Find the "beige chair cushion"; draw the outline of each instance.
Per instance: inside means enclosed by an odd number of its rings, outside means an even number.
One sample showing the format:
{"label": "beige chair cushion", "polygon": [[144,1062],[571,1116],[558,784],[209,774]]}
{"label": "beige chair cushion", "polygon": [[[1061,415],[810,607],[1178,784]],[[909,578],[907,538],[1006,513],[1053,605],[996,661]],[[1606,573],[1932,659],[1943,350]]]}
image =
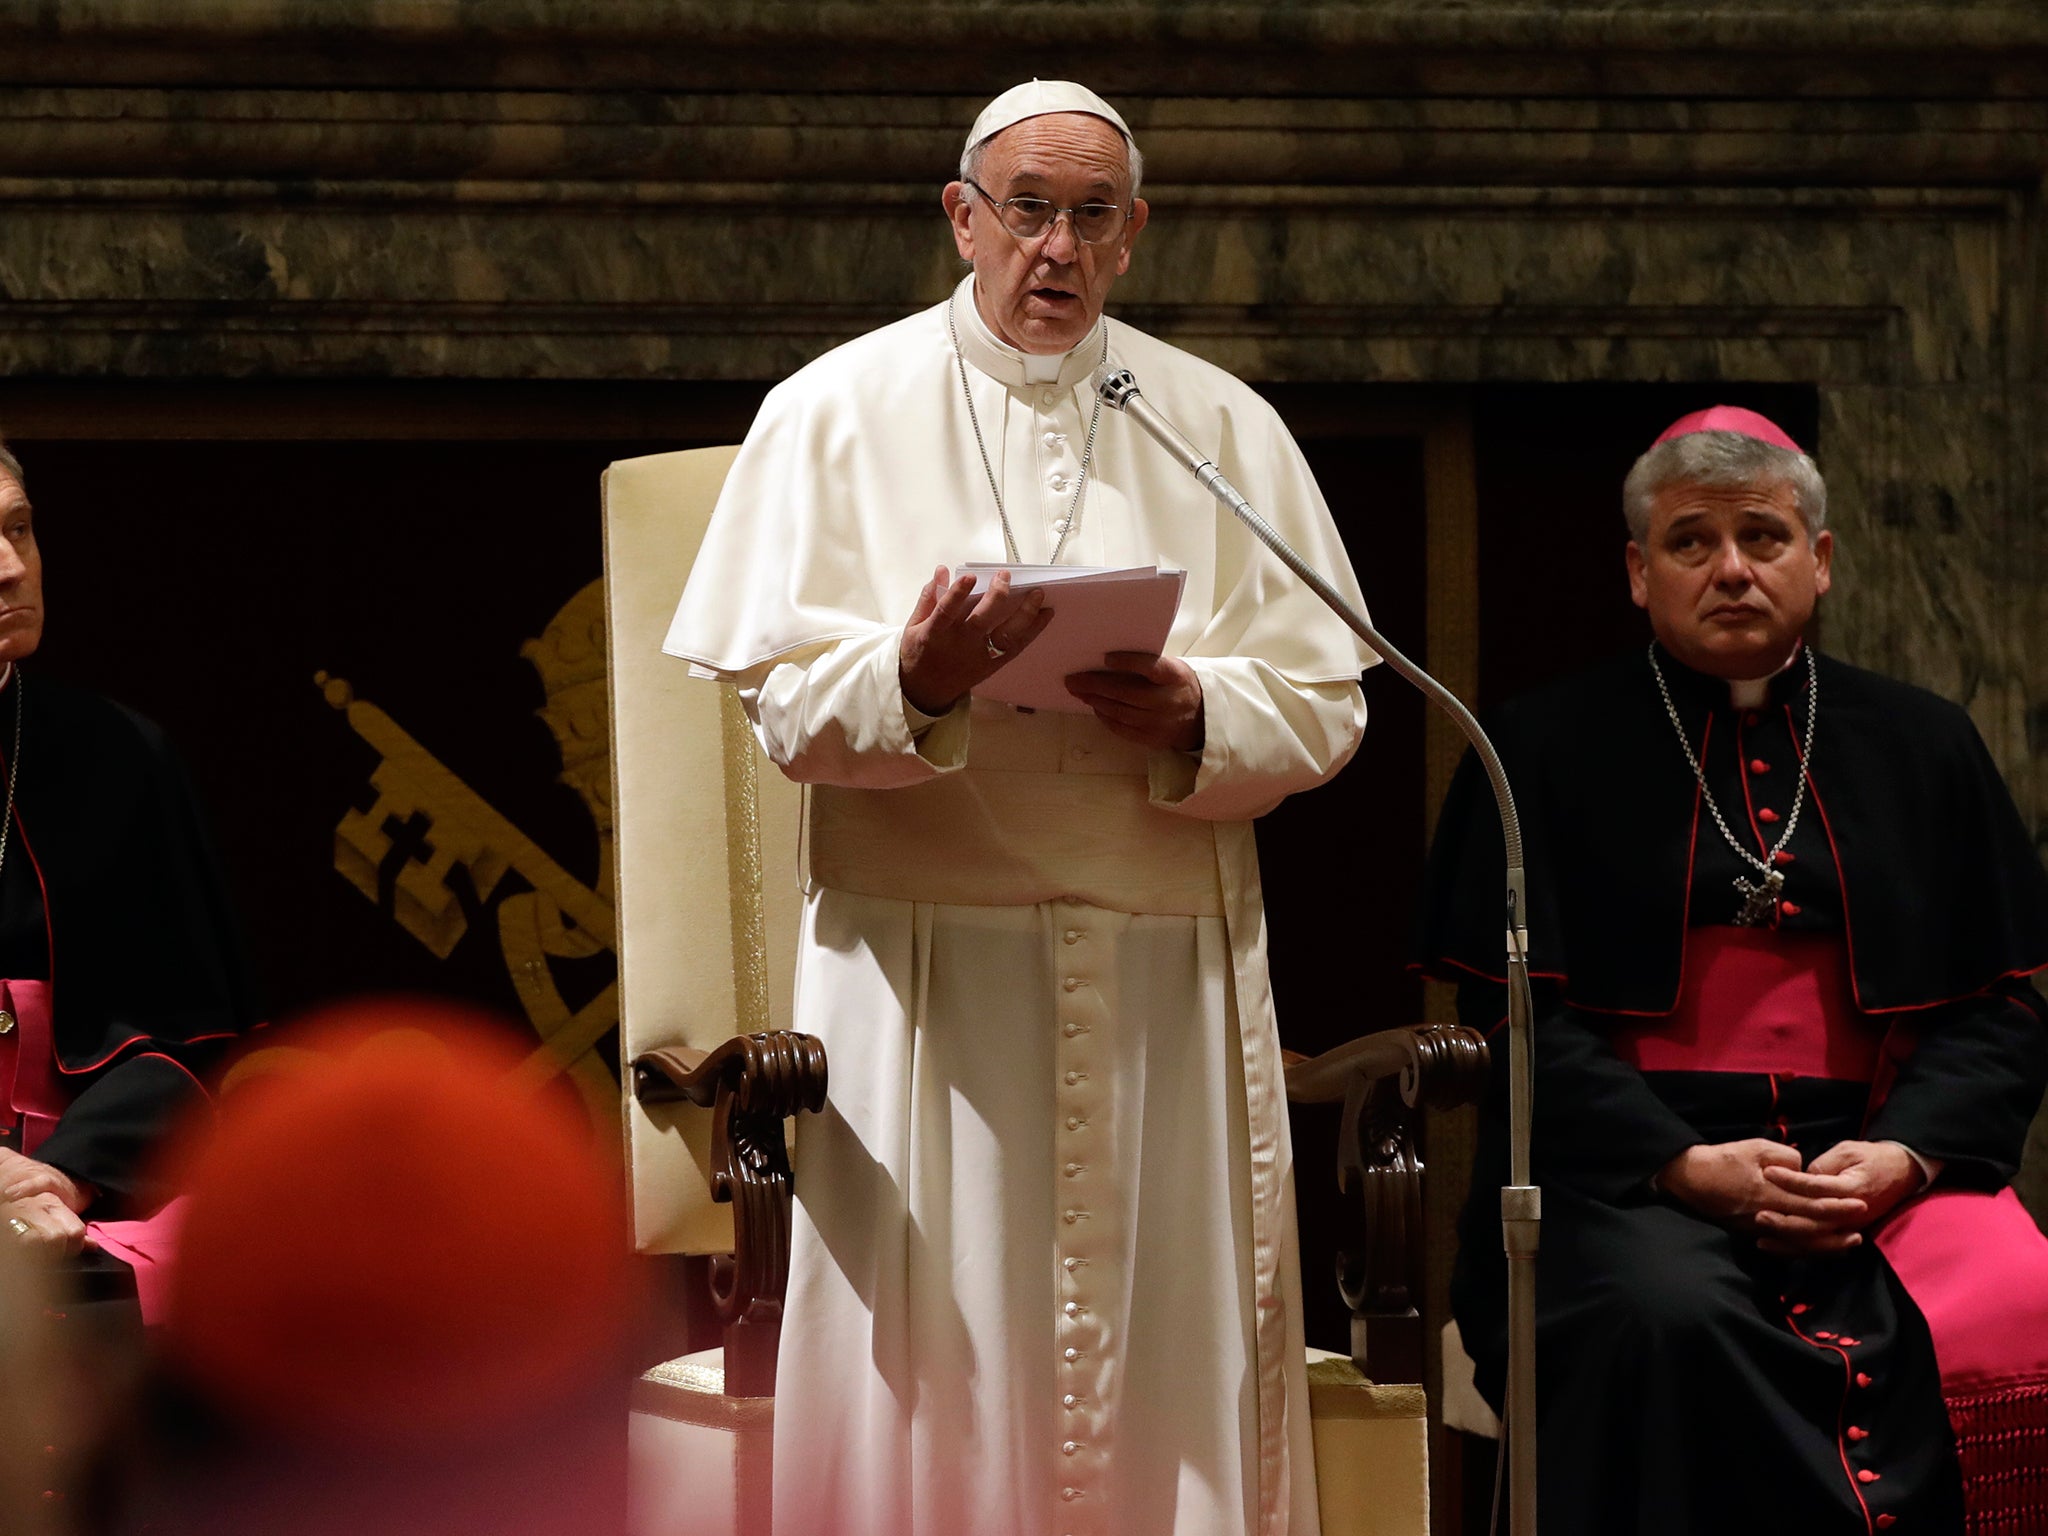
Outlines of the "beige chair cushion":
{"label": "beige chair cushion", "polygon": [[1311,1419],[1322,1536],[1429,1536],[1428,1408],[1423,1388],[1416,1384],[1382,1384],[1368,1381],[1346,1357],[1311,1348],[1308,1352]]}
{"label": "beige chair cushion", "polygon": [[711,1350],[660,1365],[634,1383],[629,1426],[628,1536],[767,1536],[771,1524],[773,1398],[733,1398],[723,1394],[722,1351]]}
{"label": "beige chair cushion", "polygon": [[[735,1034],[789,1026],[800,893],[798,856],[800,791],[765,762],[731,687],[691,678],[687,664],[663,654],[660,647],[736,448],[721,446],[614,463],[604,477],[605,584],[610,687],[622,1056],[627,1059],[658,1046],[713,1047]],[[647,1110],[632,1099],[628,1083],[625,1118],[635,1244],[644,1252],[720,1253],[732,1249],[730,1212],[709,1197],[709,1112],[681,1105]]]}

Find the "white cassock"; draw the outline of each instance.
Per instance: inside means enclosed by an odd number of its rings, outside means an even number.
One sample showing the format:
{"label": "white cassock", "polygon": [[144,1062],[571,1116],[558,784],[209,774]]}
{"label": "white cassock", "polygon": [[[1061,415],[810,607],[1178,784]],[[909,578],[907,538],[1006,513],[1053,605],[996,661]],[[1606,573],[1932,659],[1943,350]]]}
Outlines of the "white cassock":
{"label": "white cassock", "polygon": [[1313,1536],[1317,1531],[1287,1124],[1251,819],[1336,772],[1361,739],[1363,647],[1130,421],[1104,407],[1085,493],[1062,563],[1184,568],[1187,585],[1167,648],[1197,671],[1205,694],[1206,744],[1199,755],[1141,750],[1082,716],[971,702],[929,726],[907,714],[897,675],[901,630],[934,566],[1007,557],[988,474],[998,478],[1022,561],[1049,560],[1080,475],[1103,344],[1301,552],[1358,602],[1344,550],[1298,448],[1267,404],[1225,372],[1107,319],[1066,357],[1030,358],[995,340],[976,315],[970,276],[955,294],[954,321],[990,470],[978,450],[943,304],[833,350],[771,392],[732,470],[664,649],[739,685],[767,753],[808,791],[808,897],[796,988],[795,1025],[826,1042],[831,1082],[827,1110],[800,1126],[798,1199],[775,1437],[775,1525],[803,1536]]}

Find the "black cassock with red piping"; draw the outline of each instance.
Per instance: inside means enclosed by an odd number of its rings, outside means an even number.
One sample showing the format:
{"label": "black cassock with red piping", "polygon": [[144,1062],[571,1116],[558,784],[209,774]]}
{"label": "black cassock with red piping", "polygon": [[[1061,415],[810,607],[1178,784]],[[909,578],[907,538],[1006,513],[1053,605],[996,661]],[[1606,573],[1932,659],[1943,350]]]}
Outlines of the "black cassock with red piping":
{"label": "black cassock with red piping", "polygon": [[[99,1189],[89,1215],[101,1219],[146,1213],[164,1196],[153,1182],[153,1154],[166,1126],[205,1099],[201,1080],[234,1038],[259,1020],[246,954],[212,843],[183,767],[156,726],[111,701],[29,670],[0,693],[0,752],[12,751],[16,708],[24,708],[14,824],[0,877],[0,981],[48,983],[47,1057],[7,1063],[11,1102],[0,1102],[0,1145],[20,1152],[33,1139],[32,1155]],[[26,1114],[33,1081],[47,1084],[60,1112],[54,1129],[39,1135]],[[12,1044],[31,1043],[24,1027]]]}
{"label": "black cassock with red piping", "polygon": [[[1725,685],[1658,652],[1673,706],[1731,833],[1784,877],[1764,925],[1723,944],[1760,872],[1729,847],[1700,791],[1643,652],[1514,701],[1488,725],[1507,767],[1524,827],[1537,1007],[1533,1173],[1545,1196],[1539,1287],[1540,1486],[1544,1527],[1576,1532],[1827,1532],[1964,1530],[1963,1495],[1929,1320],[1876,1245],[1804,1260],[1775,1256],[1655,1190],[1656,1171],[1690,1145],[1769,1136],[1812,1158],[1842,1139],[1895,1140],[1944,1165],[1937,1190],[1999,1190],[2011,1179],[2048,1080],[2048,1021],[2028,975],[2048,965],[2048,877],[1968,714],[1934,695],[1824,657],[1816,658],[1818,695],[1806,795],[1797,794],[1807,717],[1807,657],[1777,676],[1763,708],[1735,710]],[[1420,948],[1425,970],[1457,983],[1463,1021],[1490,1030],[1503,1017],[1501,839],[1485,780],[1469,756],[1451,788],[1432,853]],[[1754,1042],[1701,1040],[1708,957],[1773,946],[1830,957],[1842,1006],[1786,1048],[1797,1071],[1772,1071]],[[1507,1181],[1504,1052],[1485,1112],[1452,1299],[1483,1392],[1499,1406],[1507,1343],[1497,1190]],[[1819,1041],[1831,1027],[1870,1039]],[[1772,859],[1797,803],[1797,827]]]}

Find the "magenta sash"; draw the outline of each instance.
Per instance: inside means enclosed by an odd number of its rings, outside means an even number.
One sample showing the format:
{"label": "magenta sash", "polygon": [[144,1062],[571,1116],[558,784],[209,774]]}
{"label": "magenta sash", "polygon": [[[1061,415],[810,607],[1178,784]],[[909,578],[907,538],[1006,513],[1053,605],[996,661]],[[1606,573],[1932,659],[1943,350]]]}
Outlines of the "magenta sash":
{"label": "magenta sash", "polygon": [[1905,1204],[1876,1231],[1876,1243],[1929,1321],[1945,1388],[1951,1391],[1987,1388],[2016,1378],[2048,1378],[2048,1242],[2009,1186],[1995,1194],[1978,1191],[1937,1189]]}
{"label": "magenta sash", "polygon": [[69,1100],[58,1074],[52,1028],[50,983],[38,980],[0,980],[0,1006],[14,1019],[14,1027],[0,1038],[0,1128],[22,1127],[21,1151],[30,1156],[53,1130]]}
{"label": "magenta sash", "polygon": [[170,1283],[187,1200],[181,1195],[144,1220],[86,1222],[88,1244],[128,1264],[134,1272],[138,1301],[145,1325],[155,1326],[163,1321],[167,1309]]}
{"label": "magenta sash", "polygon": [[1687,939],[1680,998],[1671,1016],[1618,1027],[1611,1036],[1616,1053],[1643,1071],[1734,1072],[1872,1082],[1878,1070],[1883,1032],[1855,1007],[1843,944],[1835,937],[1718,926],[1691,929]]}
{"label": "magenta sash", "polygon": [[[53,1131],[69,1100],[57,1066],[53,1036],[50,984],[39,980],[0,980],[0,1006],[12,1016],[15,1026],[0,1037],[0,1129],[22,1128],[21,1151],[31,1157]],[[142,1221],[87,1222],[87,1242],[128,1263],[135,1272],[144,1323],[155,1324],[162,1317],[166,1279],[173,1254],[183,1202],[177,1200]]]}

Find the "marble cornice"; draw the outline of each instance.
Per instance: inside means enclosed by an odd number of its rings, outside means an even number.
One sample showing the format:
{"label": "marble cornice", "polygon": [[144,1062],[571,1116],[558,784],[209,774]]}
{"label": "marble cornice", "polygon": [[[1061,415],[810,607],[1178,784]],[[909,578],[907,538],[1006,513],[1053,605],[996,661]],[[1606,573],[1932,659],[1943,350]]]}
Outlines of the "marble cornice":
{"label": "marble cornice", "polygon": [[[0,337],[16,374],[161,377],[773,378],[832,344],[943,294],[957,270],[935,209],[989,57],[923,72],[883,38],[913,49],[976,20],[996,43],[1057,14],[1078,38],[1174,27],[1170,48],[1105,52],[1151,69],[1176,47],[1214,50],[1256,15],[1267,27],[1243,58],[1315,70],[1381,37],[1433,46],[1455,35],[1475,70],[1543,40],[1547,69],[1580,44],[1653,22],[1686,48],[1746,48],[1755,8],[1648,0],[1627,8],[1291,4],[1246,7],[906,4],[779,6],[194,0],[171,15],[141,0],[81,0],[43,9],[0,0],[0,70],[42,71],[67,46],[91,57],[63,83],[0,90]],[[1810,20],[1836,28],[1835,55],[1774,95],[1768,72],[1790,55],[1761,51],[1703,95],[1636,93],[1636,72],[1673,62],[1609,48],[1573,94],[1430,94],[1413,78],[1376,92],[1378,63],[1304,93],[1220,92],[1171,70],[1120,98],[1145,143],[1155,221],[1121,306],[1137,322],[1265,378],[1753,377],[1983,382],[2031,367],[2012,270],[2025,260],[2048,160],[2048,95],[1997,95],[2048,19],[1993,4],[1943,7],[1945,33],[1964,51],[1997,36],[2013,46],[1975,59],[1974,95],[1942,99],[1955,82],[1920,56],[1910,93],[1856,96],[1864,60],[1892,59],[1926,8],[1813,2]],[[729,75],[712,91],[621,87],[604,49],[636,37],[658,64],[671,23],[703,47],[782,54],[772,89]],[[833,91],[834,75],[805,77],[803,48],[823,42],[889,64],[887,89]],[[98,84],[133,44],[232,84]],[[575,88],[508,89],[491,59],[532,46]],[[274,82],[278,40],[317,47],[330,68],[306,89]],[[459,38],[492,88],[450,88],[433,51]],[[1842,42],[1880,13],[1903,28]]]}
{"label": "marble cornice", "polygon": [[[482,214],[495,210],[701,211],[800,214],[846,218],[935,220],[940,182],[933,177],[917,182],[521,180],[320,179],[28,176],[0,175],[0,206],[105,207],[131,211],[253,209],[300,213],[386,207]],[[1144,189],[1154,211],[1369,215],[1376,212],[1573,219],[1609,212],[1698,223],[1729,219],[2008,221],[2020,215],[2024,188],[1995,185],[1880,187],[1797,186],[1646,188],[1623,186],[1148,183]]]}
{"label": "marble cornice", "polygon": [[[389,186],[460,185],[462,197],[523,197],[522,183],[560,184],[564,196],[671,197],[674,189],[777,183],[793,198],[836,186],[912,185],[923,198],[947,177],[977,100],[964,96],[270,90],[125,90],[74,88],[0,91],[0,177],[17,197],[40,181],[100,198],[154,183],[228,188],[290,185],[295,196],[326,196],[351,180]],[[2048,102],[1634,100],[1134,97],[1123,102],[1146,147],[1152,182],[1298,189],[1448,185],[1686,187],[2028,185],[2048,171]]]}
{"label": "marble cornice", "polygon": [[1026,73],[1081,75],[1111,91],[1440,93],[1574,91],[1585,94],[2039,96],[2048,85],[2048,15],[2027,0],[1852,0],[1848,3],[1743,4],[1733,0],[1478,0],[1455,6],[1428,0],[1288,0],[1229,4],[1151,0],[938,0],[819,4],[684,0],[186,0],[172,9],[159,0],[0,0],[0,81],[19,83],[399,84],[434,87],[889,90],[921,78],[984,94]]}
{"label": "marble cornice", "polygon": [[[80,331],[182,332],[199,325],[225,333],[294,332],[496,335],[700,335],[853,336],[894,320],[932,295],[901,302],[488,303],[319,300],[15,299],[0,305],[0,333]],[[1729,306],[1724,304],[1556,305],[1518,309],[1495,305],[1420,303],[1361,304],[1301,303],[1289,305],[1154,302],[1114,305],[1116,316],[1144,329],[1169,329],[1180,337],[1251,338],[1339,336],[1458,337],[1466,336],[1715,339],[1729,334],[1871,344],[1893,337],[1904,310],[1883,304]]]}
{"label": "marble cornice", "polygon": [[[317,376],[331,378],[768,379],[919,306],[913,302],[519,303],[354,301],[40,300],[0,303],[0,344],[16,373],[126,378]],[[1407,303],[1290,305],[1138,302],[1117,305],[1117,316],[1255,378],[1412,381],[1421,355],[1445,378],[1520,377],[1568,365],[1580,376],[1784,379],[1886,376],[1910,315],[1888,305],[1502,305]]]}
{"label": "marble cornice", "polygon": [[[239,183],[0,180],[10,239],[0,247],[0,348],[15,375],[766,379],[943,295],[958,273],[929,186],[745,183]],[[1990,381],[2014,366],[2005,307],[1981,287],[2023,240],[2026,197],[2004,189],[1249,186],[1158,186],[1146,253],[1119,294],[1118,314],[1256,378],[1379,380],[1601,377]]]}
{"label": "marble cornice", "polygon": [[47,39],[152,40],[197,34],[326,40],[371,34],[409,41],[518,38],[656,43],[685,36],[707,45],[785,46],[811,41],[848,46],[891,43],[914,37],[985,46],[997,42],[1131,44],[1194,41],[1221,47],[1335,46],[1546,47],[1712,46],[1763,51],[1822,44],[1870,51],[2048,46],[2048,17],[2026,0],[1471,0],[1453,6],[1440,0],[1113,0],[878,0],[826,4],[771,0],[182,0],[173,10],[158,0],[0,0],[0,23]]}

